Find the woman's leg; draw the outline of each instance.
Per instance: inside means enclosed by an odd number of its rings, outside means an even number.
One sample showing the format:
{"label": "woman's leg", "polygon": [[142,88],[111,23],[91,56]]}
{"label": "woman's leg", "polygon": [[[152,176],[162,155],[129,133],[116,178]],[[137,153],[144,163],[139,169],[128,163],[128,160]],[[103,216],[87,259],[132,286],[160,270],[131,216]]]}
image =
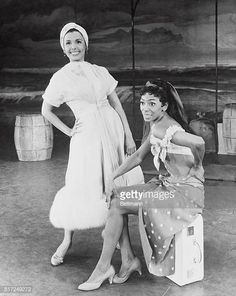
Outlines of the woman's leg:
{"label": "woman's leg", "polygon": [[62,242],[60,246],[59,246],[64,253],[65,251],[64,256],[71,245],[72,244],[72,240],[74,232],[74,231],[69,230],[65,229],[64,230],[64,237]]}
{"label": "woman's leg", "polygon": [[[125,273],[128,268],[135,257],[130,240],[128,225],[128,213],[127,215],[123,215],[123,227],[119,241],[119,244],[116,245],[116,248],[119,248],[121,252],[121,260],[122,262],[119,274],[121,274]],[[105,228],[104,228],[101,235],[102,235],[103,240],[104,238]]]}
{"label": "woman's leg", "polygon": [[[123,228],[119,242],[121,251],[121,260],[122,262],[121,267],[119,272],[119,276],[121,276],[125,274],[129,268],[135,257],[130,240],[130,238],[128,226],[128,215],[124,213],[123,218]],[[140,184],[134,186],[119,188],[119,193],[124,192],[128,192],[132,193],[132,191],[136,193],[136,194],[141,194],[144,190],[146,185],[144,184]],[[127,207],[123,208],[126,210],[132,210],[134,209],[133,205],[132,208],[128,209]],[[140,202],[140,199],[138,199],[137,202]],[[117,198],[120,195],[118,194]],[[135,196],[137,199],[137,195]]]}
{"label": "woman's leg", "polygon": [[102,252],[98,262],[93,272],[87,282],[93,282],[96,278],[105,273],[109,268],[111,264],[111,260],[116,246],[119,239],[121,235],[124,225],[123,215],[128,214],[138,214],[138,206],[127,207],[125,206],[120,207],[120,201],[118,198],[114,198],[111,203],[111,209],[110,209],[104,232],[104,239]]}
{"label": "woman's leg", "polygon": [[51,264],[55,266],[60,265],[62,262],[63,264],[63,259],[66,254],[72,243],[72,238],[74,233],[75,232],[70,230],[64,229],[64,236],[63,240],[59,246],[56,251],[53,255],[51,259]]}
{"label": "woman's leg", "polygon": [[135,257],[132,247],[130,239],[129,231],[128,226],[128,215],[126,214],[127,215],[123,215],[123,228],[119,241],[121,252],[121,259],[122,263],[120,268],[119,275],[125,274],[127,270],[134,259]]}

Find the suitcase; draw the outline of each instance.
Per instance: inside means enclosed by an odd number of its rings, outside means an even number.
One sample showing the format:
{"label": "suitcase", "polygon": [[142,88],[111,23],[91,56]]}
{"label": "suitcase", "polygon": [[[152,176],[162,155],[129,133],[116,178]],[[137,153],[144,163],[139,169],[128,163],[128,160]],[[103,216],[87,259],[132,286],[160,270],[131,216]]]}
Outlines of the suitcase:
{"label": "suitcase", "polygon": [[175,235],[175,272],[173,275],[167,276],[168,278],[180,286],[202,280],[204,276],[204,264],[203,241],[203,222],[202,215],[199,214],[192,224]]}

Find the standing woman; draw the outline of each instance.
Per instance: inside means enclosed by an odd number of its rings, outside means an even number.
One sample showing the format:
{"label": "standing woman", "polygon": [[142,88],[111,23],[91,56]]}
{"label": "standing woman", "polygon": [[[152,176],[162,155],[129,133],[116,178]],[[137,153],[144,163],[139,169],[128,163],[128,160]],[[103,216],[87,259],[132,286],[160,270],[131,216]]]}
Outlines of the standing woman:
{"label": "standing woman", "polygon": [[[118,82],[109,74],[106,68],[91,64],[84,60],[86,51],[88,47],[88,36],[84,28],[74,23],[68,23],[62,29],[60,35],[60,43],[65,55],[69,58],[69,62],[52,76],[43,96],[42,114],[57,128],[65,134],[71,136],[69,158],[64,187],[58,191],[55,198],[50,211],[50,221],[55,227],[64,229],[64,239],[50,260],[53,266],[61,264],[66,253],[71,244],[73,231],[77,229],[86,229],[104,225],[107,217],[107,207],[103,193],[105,184],[109,175],[124,161],[124,144],[126,148],[126,154],[131,155],[136,149],[135,144],[123,109],[115,91]],[[72,111],[75,117],[75,124],[72,129],[63,123],[53,111],[53,107],[59,107],[62,103],[66,103]],[[117,180],[117,185],[125,185],[127,180],[124,176]]]}
{"label": "standing woman", "polygon": [[[123,216],[128,214],[139,215],[139,227],[142,246],[145,259],[149,272],[158,276],[166,276],[175,273],[174,235],[192,223],[198,214],[202,212],[204,204],[204,171],[202,165],[204,153],[204,142],[202,138],[190,133],[184,114],[183,106],[176,90],[170,83],[160,80],[155,80],[146,84],[141,92],[140,108],[145,121],[150,123],[151,127],[150,135],[140,148],[112,174],[106,186],[107,200],[111,205],[104,233],[104,240],[102,252],[98,262],[93,272],[87,281],[79,286],[79,290],[91,290],[98,289],[105,280],[109,279],[110,283],[123,283],[127,281],[132,272],[138,271],[141,275],[141,262],[134,254],[130,245],[128,260],[122,260],[121,269],[116,276],[111,261],[115,248],[123,229]],[[111,201],[110,198],[112,191],[115,187],[114,181],[122,175],[140,164],[150,149],[154,157],[154,163],[158,172],[162,160],[169,175],[165,176],[159,175],[158,179],[152,180],[146,184],[117,188]],[[132,201],[130,197],[133,192],[137,192]]]}

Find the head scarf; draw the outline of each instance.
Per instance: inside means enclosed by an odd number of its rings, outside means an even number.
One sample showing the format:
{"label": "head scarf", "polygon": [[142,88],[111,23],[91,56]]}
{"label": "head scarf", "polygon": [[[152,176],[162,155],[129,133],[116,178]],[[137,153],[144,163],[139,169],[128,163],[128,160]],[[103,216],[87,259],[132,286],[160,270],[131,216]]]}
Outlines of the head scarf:
{"label": "head scarf", "polygon": [[184,121],[187,123],[187,117],[184,110],[183,104],[175,87],[169,82],[166,83],[170,86],[170,91],[173,97],[176,102],[179,113]]}
{"label": "head scarf", "polygon": [[60,33],[60,44],[63,50],[64,50],[64,38],[67,32],[72,29],[75,29],[80,32],[85,42],[87,50],[88,48],[88,36],[86,30],[81,26],[76,24],[76,23],[70,22],[72,23],[67,23],[62,29]]}

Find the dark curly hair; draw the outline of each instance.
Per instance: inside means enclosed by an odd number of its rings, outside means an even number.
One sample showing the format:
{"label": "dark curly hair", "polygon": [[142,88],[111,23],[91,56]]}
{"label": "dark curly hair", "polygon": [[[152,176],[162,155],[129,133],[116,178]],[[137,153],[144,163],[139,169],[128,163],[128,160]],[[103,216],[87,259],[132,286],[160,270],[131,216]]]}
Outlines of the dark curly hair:
{"label": "dark curly hair", "polygon": [[[167,114],[175,120],[188,132],[193,133],[191,129],[188,124],[186,115],[184,111],[182,103],[175,88],[168,82],[160,79],[154,79],[156,80],[148,81],[146,84],[141,90],[140,93],[141,97],[147,93],[151,95],[153,95],[159,99],[163,106],[168,103],[167,111],[166,109]],[[178,102],[175,97],[178,96],[178,98],[179,102]]]}

